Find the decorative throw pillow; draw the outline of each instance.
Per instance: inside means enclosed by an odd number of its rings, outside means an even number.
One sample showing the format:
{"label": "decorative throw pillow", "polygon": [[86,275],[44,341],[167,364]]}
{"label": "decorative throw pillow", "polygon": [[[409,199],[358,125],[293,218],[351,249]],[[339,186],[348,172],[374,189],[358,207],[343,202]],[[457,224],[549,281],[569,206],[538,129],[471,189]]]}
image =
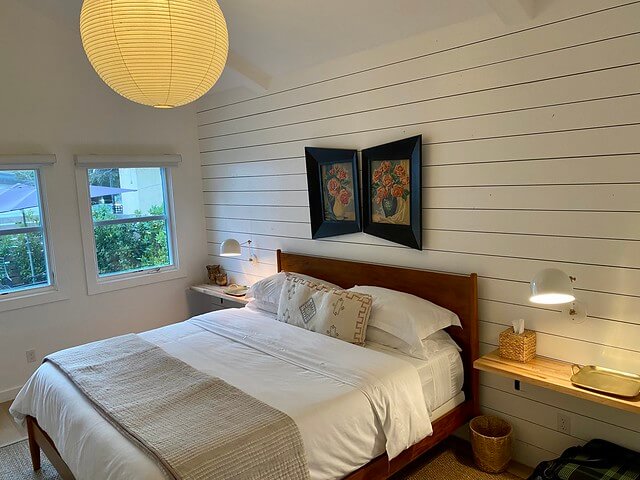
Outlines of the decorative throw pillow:
{"label": "decorative throw pillow", "polygon": [[287,274],[279,301],[277,320],[326,335],[351,343],[364,346],[367,325],[371,311],[372,299],[369,295],[329,287],[301,277],[294,274]]}
{"label": "decorative throw pillow", "polygon": [[[251,285],[245,297],[253,300],[253,304],[258,308],[276,314],[278,311],[279,298],[285,281],[286,272],[280,272],[263,279]],[[295,274],[319,284],[323,284],[329,287],[338,288],[338,286],[325,281],[301,274]]]}

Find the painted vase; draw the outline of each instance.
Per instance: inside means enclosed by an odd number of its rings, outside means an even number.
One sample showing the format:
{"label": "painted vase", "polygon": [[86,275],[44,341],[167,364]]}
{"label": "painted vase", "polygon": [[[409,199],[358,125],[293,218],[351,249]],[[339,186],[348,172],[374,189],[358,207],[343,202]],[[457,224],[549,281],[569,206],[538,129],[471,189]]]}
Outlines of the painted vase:
{"label": "painted vase", "polygon": [[345,206],[336,198],[337,199],[334,199],[333,210],[334,216],[335,214],[336,219],[340,219],[344,218]]}
{"label": "painted vase", "polygon": [[387,218],[391,217],[396,214],[398,206],[398,201],[397,197],[387,197],[382,200],[382,208],[384,213]]}

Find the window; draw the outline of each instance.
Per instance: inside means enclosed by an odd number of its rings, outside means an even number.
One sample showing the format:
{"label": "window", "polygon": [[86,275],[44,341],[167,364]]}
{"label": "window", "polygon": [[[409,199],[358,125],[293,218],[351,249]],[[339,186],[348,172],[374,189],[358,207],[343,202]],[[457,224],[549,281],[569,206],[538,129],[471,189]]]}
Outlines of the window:
{"label": "window", "polygon": [[87,174],[97,270],[97,277],[102,278],[145,272],[158,272],[174,265],[172,231],[170,210],[168,173],[166,168],[143,167],[145,168],[87,168]]}
{"label": "window", "polygon": [[40,185],[39,173],[37,169],[0,169],[0,296],[31,289],[50,286],[52,276],[49,264],[43,203]]}
{"label": "window", "polygon": [[87,285],[87,291],[91,295],[186,277],[185,271],[179,267],[178,240],[174,214],[172,176],[181,163],[181,155],[134,155],[77,155],[75,159],[77,184]]}

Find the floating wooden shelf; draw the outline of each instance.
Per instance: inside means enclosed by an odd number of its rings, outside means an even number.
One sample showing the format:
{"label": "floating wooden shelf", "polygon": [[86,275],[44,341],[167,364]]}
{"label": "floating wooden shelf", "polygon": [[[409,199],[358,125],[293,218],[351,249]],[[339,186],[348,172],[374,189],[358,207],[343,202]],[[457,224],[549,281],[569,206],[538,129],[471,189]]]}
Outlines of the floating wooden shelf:
{"label": "floating wooden shelf", "polygon": [[473,362],[476,369],[496,374],[556,391],[616,408],[640,414],[640,395],[632,399],[610,396],[576,387],[571,383],[571,363],[538,356],[525,364],[500,357],[497,349]]}
{"label": "floating wooden shelf", "polygon": [[222,291],[228,287],[223,287],[215,285],[202,284],[200,285],[195,285],[190,287],[191,290],[213,297],[228,301],[237,304],[245,305],[250,301],[244,295],[239,297],[237,296],[228,295]]}

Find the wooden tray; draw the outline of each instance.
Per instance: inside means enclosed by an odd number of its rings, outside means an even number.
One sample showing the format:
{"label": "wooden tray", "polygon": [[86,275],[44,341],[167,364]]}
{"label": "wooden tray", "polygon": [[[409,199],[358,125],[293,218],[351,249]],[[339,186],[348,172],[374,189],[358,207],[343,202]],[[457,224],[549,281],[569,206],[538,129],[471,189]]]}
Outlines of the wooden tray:
{"label": "wooden tray", "polygon": [[571,382],[576,386],[598,392],[623,397],[632,398],[640,394],[640,376],[633,374],[591,365],[587,366],[572,365],[572,373]]}

